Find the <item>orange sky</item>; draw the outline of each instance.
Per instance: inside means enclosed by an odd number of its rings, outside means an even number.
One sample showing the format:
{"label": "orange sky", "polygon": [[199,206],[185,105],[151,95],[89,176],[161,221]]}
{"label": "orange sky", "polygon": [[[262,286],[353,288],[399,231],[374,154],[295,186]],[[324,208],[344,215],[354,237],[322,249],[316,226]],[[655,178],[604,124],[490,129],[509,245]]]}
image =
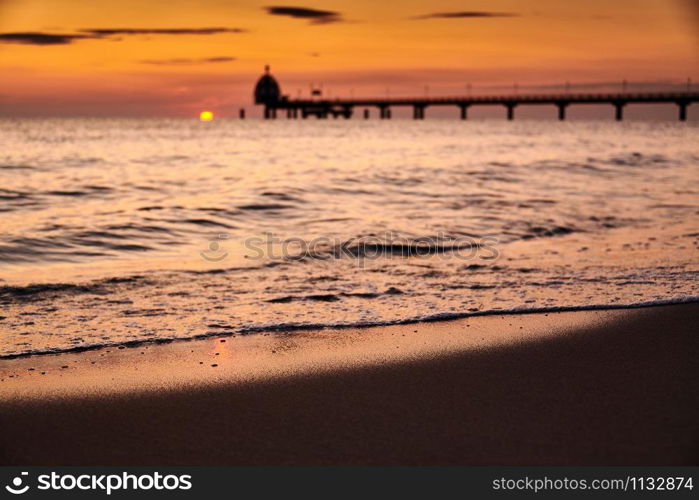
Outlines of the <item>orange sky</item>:
{"label": "orange sky", "polygon": [[[363,0],[261,0],[0,0],[0,116],[194,116],[204,107],[224,116],[235,114],[239,106],[251,107],[251,90],[265,63],[270,63],[286,94],[307,93],[310,82],[321,83],[331,96],[403,94],[433,94],[464,93],[467,81],[475,92],[509,91],[515,81],[521,90],[561,86],[566,81],[579,88],[607,88],[626,78],[640,88],[681,86],[690,77],[699,84],[699,11],[696,0],[588,0],[579,3],[560,0],[413,0],[391,1]],[[268,12],[270,6],[298,8],[277,10],[276,14]],[[122,30],[113,34],[95,30]]]}

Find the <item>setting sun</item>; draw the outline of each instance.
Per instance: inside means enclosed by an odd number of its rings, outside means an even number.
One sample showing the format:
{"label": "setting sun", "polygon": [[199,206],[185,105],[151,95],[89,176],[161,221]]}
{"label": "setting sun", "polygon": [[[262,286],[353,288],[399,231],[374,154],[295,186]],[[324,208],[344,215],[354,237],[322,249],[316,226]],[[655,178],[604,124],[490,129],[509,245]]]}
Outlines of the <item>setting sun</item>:
{"label": "setting sun", "polygon": [[212,121],[214,117],[214,116],[213,112],[209,111],[202,111],[199,116],[200,121]]}

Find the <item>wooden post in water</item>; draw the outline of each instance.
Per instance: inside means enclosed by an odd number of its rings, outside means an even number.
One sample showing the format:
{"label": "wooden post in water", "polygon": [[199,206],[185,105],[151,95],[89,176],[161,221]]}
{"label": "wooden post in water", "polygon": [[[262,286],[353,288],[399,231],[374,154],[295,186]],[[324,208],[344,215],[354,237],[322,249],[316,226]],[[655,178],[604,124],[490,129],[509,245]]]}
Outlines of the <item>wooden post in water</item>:
{"label": "wooden post in water", "polygon": [[622,121],[623,119],[623,109],[626,103],[619,101],[613,103],[615,107],[615,117],[616,121]]}
{"label": "wooden post in water", "polygon": [[514,118],[514,109],[517,105],[514,103],[506,103],[505,105],[507,109],[507,119],[509,120],[513,120]]}
{"label": "wooden post in water", "polygon": [[556,104],[558,108],[558,119],[561,121],[565,120],[566,116],[566,109],[568,105],[568,103],[560,102],[558,103],[556,103]]}

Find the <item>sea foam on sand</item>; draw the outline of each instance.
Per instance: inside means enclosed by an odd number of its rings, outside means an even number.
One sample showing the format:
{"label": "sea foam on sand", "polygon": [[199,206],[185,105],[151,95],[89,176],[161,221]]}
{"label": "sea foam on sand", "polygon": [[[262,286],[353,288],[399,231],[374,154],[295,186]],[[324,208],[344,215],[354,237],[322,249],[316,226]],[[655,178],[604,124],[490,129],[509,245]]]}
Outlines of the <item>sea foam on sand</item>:
{"label": "sea foam on sand", "polygon": [[449,321],[342,330],[305,331],[196,341],[7,360],[0,367],[0,458],[4,464],[78,465],[265,464],[321,464],[442,465],[446,464],[569,465],[696,465],[699,454],[699,369],[698,304],[642,308],[478,317]]}

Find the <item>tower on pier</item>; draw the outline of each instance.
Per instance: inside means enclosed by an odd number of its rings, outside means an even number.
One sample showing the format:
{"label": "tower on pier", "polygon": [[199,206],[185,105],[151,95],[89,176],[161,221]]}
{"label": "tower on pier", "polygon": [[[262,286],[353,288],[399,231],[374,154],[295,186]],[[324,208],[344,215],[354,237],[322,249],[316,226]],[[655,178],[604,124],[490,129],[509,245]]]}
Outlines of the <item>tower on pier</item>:
{"label": "tower on pier", "polygon": [[270,104],[278,102],[281,97],[281,90],[277,81],[270,73],[270,65],[265,65],[265,72],[259,79],[255,87],[254,94],[255,104]]}

